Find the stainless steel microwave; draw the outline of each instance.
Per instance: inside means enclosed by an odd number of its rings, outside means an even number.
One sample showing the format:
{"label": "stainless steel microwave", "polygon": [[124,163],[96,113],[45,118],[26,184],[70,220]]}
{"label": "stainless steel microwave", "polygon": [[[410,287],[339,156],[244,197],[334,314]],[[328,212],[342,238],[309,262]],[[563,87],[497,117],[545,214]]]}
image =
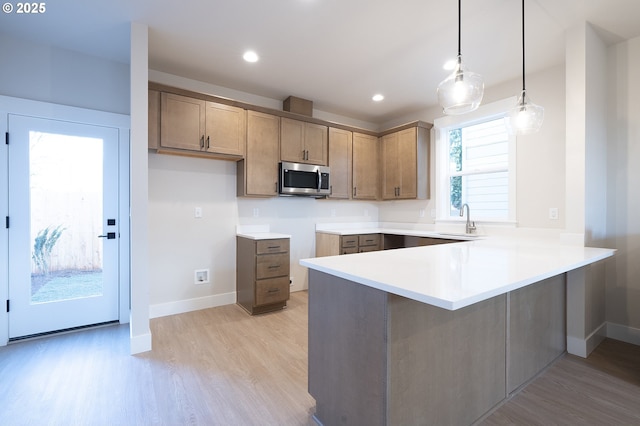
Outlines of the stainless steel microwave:
{"label": "stainless steel microwave", "polygon": [[330,171],[329,167],[316,165],[286,162],[281,162],[279,166],[279,195],[296,195],[318,197],[322,197],[330,195]]}

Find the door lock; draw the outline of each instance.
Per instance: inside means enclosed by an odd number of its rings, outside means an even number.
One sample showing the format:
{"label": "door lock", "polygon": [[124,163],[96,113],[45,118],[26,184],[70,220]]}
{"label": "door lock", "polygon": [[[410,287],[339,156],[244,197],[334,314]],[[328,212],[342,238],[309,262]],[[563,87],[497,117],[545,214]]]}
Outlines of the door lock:
{"label": "door lock", "polygon": [[116,233],[114,232],[110,232],[105,235],[99,235],[98,238],[116,239]]}

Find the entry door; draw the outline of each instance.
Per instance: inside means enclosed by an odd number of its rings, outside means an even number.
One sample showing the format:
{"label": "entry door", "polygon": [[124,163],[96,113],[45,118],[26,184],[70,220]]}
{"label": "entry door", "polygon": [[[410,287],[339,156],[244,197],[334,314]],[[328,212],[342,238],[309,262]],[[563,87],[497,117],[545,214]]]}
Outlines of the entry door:
{"label": "entry door", "polygon": [[9,272],[9,339],[116,320],[118,316],[118,248],[119,228],[118,205],[118,129],[9,114]]}

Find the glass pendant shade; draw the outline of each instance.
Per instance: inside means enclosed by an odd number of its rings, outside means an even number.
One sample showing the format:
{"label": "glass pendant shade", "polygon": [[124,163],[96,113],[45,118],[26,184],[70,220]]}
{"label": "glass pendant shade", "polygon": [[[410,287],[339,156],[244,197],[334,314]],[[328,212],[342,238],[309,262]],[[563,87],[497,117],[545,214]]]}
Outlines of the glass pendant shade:
{"label": "glass pendant shade", "polygon": [[484,91],[484,83],[482,77],[478,74],[467,70],[459,56],[457,64],[452,74],[440,83],[437,89],[438,99],[439,103],[442,107],[445,114],[450,115],[458,115],[470,112],[478,108],[482,100]]}
{"label": "glass pendant shade", "polygon": [[541,128],[544,117],[544,108],[531,102],[527,96],[526,91],[522,91],[515,106],[510,110],[508,124],[509,130],[514,134],[523,135],[535,133]]}

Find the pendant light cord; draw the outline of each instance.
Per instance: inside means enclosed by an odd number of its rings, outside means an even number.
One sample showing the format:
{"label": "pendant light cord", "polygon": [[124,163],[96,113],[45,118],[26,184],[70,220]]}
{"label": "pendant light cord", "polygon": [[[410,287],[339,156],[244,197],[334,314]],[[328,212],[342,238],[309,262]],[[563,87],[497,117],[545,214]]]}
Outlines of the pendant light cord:
{"label": "pendant light cord", "polygon": [[523,90],[523,94],[526,90],[525,81],[525,0],[522,0],[522,76]]}
{"label": "pendant light cord", "polygon": [[461,54],[461,0],[458,0],[458,61],[460,60]]}

